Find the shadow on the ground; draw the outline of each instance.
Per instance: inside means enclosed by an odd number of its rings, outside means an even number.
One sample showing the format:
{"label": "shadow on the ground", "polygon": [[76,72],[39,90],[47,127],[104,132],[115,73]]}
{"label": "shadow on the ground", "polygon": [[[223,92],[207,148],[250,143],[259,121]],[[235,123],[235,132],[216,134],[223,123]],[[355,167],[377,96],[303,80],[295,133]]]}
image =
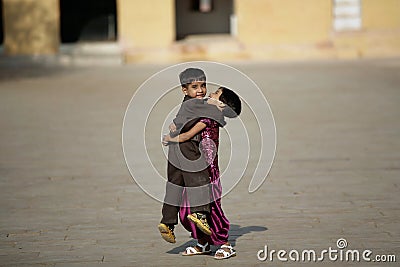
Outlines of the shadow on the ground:
{"label": "shadow on the ground", "polygon": [[[237,239],[244,235],[248,234],[252,232],[259,232],[268,230],[268,228],[263,226],[249,226],[241,227],[240,225],[232,224],[231,223],[229,233],[229,237],[228,241],[230,242],[233,247],[237,245],[236,244]],[[184,251],[185,251],[186,247],[193,246],[197,245],[196,244],[196,240],[192,239],[193,240],[188,241],[183,244],[168,251],[165,253],[172,254],[179,254]],[[214,251],[219,247],[217,246],[211,246],[211,250]]]}
{"label": "shadow on the ground", "polygon": [[268,230],[268,228],[263,226],[250,226],[240,227],[240,225],[232,224],[230,227],[229,235],[229,239],[227,240],[233,245],[231,246],[236,246],[236,240],[240,237],[244,235],[248,234],[252,232],[260,232]]}

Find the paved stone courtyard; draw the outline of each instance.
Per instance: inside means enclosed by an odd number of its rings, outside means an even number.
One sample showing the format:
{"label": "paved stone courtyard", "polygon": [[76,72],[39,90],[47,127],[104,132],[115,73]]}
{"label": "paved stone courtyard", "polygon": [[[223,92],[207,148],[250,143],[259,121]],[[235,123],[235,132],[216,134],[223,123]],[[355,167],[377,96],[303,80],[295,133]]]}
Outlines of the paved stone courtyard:
{"label": "paved stone courtyard", "polygon": [[[275,118],[277,133],[277,149],[274,163],[267,179],[258,191],[252,194],[247,192],[251,170],[247,171],[241,181],[223,200],[223,208],[232,224],[230,239],[238,253],[237,257],[224,261],[215,261],[211,256],[183,257],[179,255],[192,241],[182,227],[178,226],[176,233],[178,242],[172,245],[161,240],[156,227],[160,219],[161,204],[149,197],[134,183],[125,164],[121,144],[121,129],[125,110],[136,88],[149,77],[167,65],[146,65],[75,67],[46,66],[0,62],[0,266],[7,266],[245,266],[294,266],[307,264],[292,261],[282,262],[275,257],[273,262],[257,260],[257,252],[267,245],[269,250],[298,250],[313,249],[318,252],[331,247],[337,250],[336,241],[344,237],[348,244],[347,249],[372,250],[373,256],[394,254],[400,262],[400,59],[379,59],[379,60],[266,63],[246,63],[233,65],[255,81],[267,97]],[[307,263],[316,266],[398,266],[394,263],[330,261],[327,256],[323,262]],[[250,162],[249,168],[254,167],[255,162]]]}

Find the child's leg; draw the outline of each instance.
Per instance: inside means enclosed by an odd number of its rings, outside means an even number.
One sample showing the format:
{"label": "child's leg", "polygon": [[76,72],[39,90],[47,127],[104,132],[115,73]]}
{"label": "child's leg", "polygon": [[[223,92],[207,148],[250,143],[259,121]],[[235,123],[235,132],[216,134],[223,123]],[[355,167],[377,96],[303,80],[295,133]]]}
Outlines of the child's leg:
{"label": "child's leg", "polygon": [[211,235],[211,230],[207,220],[209,216],[210,210],[210,186],[208,170],[207,169],[194,173],[183,172],[185,183],[188,187],[186,188],[187,192],[188,198],[190,205],[191,214],[189,214],[187,218],[195,224],[197,228],[207,235]]}
{"label": "child's leg", "polygon": [[184,183],[182,171],[176,167],[172,164],[168,162],[167,171],[168,178],[168,182],[166,186],[166,192],[162,209],[162,216],[161,223],[168,225],[176,225],[178,222],[178,218],[177,216],[179,211],[180,205],[182,198],[182,194]]}
{"label": "child's leg", "polygon": [[[187,194],[191,209],[191,212],[198,212],[209,213],[210,211],[209,203],[211,203],[210,184],[210,178],[206,163],[204,159],[201,155],[199,148],[199,143],[195,141],[189,141],[180,144],[180,149],[183,156],[188,160],[196,163],[186,167],[188,168],[183,168],[182,172],[184,183],[186,188]],[[185,167],[185,163],[181,162],[181,167]],[[190,169],[194,167],[196,169]]]}
{"label": "child's leg", "polygon": [[[171,243],[175,243],[174,227],[178,222],[178,214],[180,206],[182,199],[182,195],[184,183],[183,178],[182,171],[168,161],[167,174],[168,178],[168,182],[166,186],[166,192],[162,209],[162,216],[161,223],[157,226],[160,232],[163,239]],[[169,159],[172,152],[174,153],[175,146],[171,146],[169,150]]]}
{"label": "child's leg", "polygon": [[211,196],[210,191],[210,186],[208,170],[203,170],[195,173],[183,172],[183,179],[184,179],[189,203],[191,208],[191,212],[209,213],[210,211]]}

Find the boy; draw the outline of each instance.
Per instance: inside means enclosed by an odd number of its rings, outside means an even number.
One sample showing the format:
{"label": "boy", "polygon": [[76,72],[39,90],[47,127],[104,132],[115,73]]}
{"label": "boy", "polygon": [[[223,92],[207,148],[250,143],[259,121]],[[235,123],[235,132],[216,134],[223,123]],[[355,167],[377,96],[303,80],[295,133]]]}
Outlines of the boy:
{"label": "boy", "polygon": [[[211,235],[211,231],[207,221],[207,215],[210,211],[209,201],[203,201],[210,199],[209,185],[210,183],[206,162],[202,159],[199,147],[199,138],[193,138],[184,142],[174,144],[169,147],[167,171],[168,182],[166,188],[166,193],[162,210],[162,218],[158,228],[164,240],[171,243],[175,243],[174,227],[178,222],[178,214],[182,197],[182,193],[183,187],[190,188],[190,187],[203,188],[203,190],[197,190],[195,194],[188,193],[189,203],[199,203],[199,200],[203,200],[202,205],[195,206],[191,206],[191,211],[193,215],[193,219],[197,227],[207,235]],[[202,70],[194,68],[190,68],[183,71],[179,76],[182,90],[185,95],[183,102],[193,99],[202,100],[206,95],[206,76]],[[182,133],[190,129],[196,121],[196,119],[184,125],[179,125],[179,129],[177,133]]]}

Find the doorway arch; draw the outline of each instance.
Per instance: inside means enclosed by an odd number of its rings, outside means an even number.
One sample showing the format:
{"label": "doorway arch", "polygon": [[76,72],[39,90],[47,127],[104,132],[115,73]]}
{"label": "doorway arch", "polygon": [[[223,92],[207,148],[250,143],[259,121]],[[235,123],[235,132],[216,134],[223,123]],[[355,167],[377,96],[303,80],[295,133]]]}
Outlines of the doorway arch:
{"label": "doorway arch", "polygon": [[231,17],[234,13],[233,0],[175,0],[176,28],[176,40],[180,40],[189,35],[206,34],[231,34]]}
{"label": "doorway arch", "polygon": [[4,36],[3,15],[3,2],[4,1],[0,0],[0,45],[2,45],[4,41]]}
{"label": "doorway arch", "polygon": [[59,4],[60,6],[60,35],[62,43],[71,43],[83,41],[117,41],[117,21],[116,0],[60,0]]}

